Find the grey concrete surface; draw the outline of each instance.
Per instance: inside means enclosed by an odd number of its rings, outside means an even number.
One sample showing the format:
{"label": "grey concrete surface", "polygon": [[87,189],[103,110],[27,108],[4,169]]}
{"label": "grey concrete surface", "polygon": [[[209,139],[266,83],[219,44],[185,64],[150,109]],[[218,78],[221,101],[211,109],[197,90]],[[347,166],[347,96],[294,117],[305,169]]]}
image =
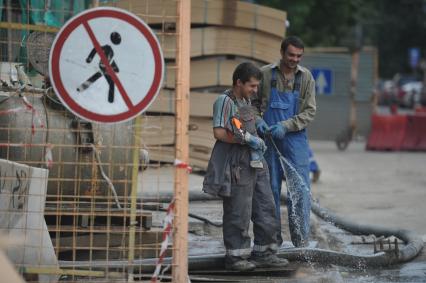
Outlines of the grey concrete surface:
{"label": "grey concrete surface", "polygon": [[[365,150],[365,142],[352,142],[345,151],[339,151],[332,141],[310,141],[321,170],[321,175],[318,183],[312,184],[313,197],[319,201],[321,206],[360,224],[378,225],[382,227],[409,229],[416,232],[426,240],[426,152],[382,152]],[[296,273],[290,276],[242,276],[238,279],[247,282],[369,282],[375,283],[394,282],[426,282],[426,249],[423,249],[419,256],[412,261],[388,267],[364,270],[355,269],[332,265],[320,265],[309,263],[291,263]],[[140,197],[173,197],[173,166],[150,164],[150,168],[140,173]],[[190,233],[188,239],[190,243],[190,254],[224,253],[221,229],[190,218]],[[338,246],[348,242],[348,247],[342,249],[347,252],[360,252],[349,247],[349,243],[362,241],[359,236],[352,236],[312,215],[313,231],[312,238],[319,241],[320,248],[324,248],[324,244],[331,244],[330,249],[334,250]],[[190,201],[189,211],[215,222],[221,222],[222,212],[221,201]],[[189,194],[193,197],[206,196],[201,191],[203,175],[194,173],[189,175]],[[154,222],[160,225],[164,215],[154,216]],[[284,240],[289,240],[286,229],[288,223],[283,223]],[[363,248],[371,255],[373,249],[370,244]],[[283,205],[283,222],[286,218],[286,209]],[[334,241],[342,241],[335,246]],[[371,236],[367,241],[373,241]]]}
{"label": "grey concrete surface", "polygon": [[346,151],[339,151],[333,142],[325,142],[313,141],[311,144],[317,161],[321,169],[321,174],[319,182],[311,186],[314,198],[319,199],[321,205],[339,214],[359,223],[377,225],[393,228],[402,228],[417,231],[426,241],[426,152],[414,152],[392,151],[381,152],[377,151],[365,151],[365,142],[352,142]]}
{"label": "grey concrete surface", "polygon": [[[403,228],[416,231],[426,239],[426,152],[414,152],[392,151],[381,152],[365,150],[365,142],[352,142],[345,151],[339,151],[333,142],[327,141],[310,141],[315,157],[321,169],[321,175],[318,183],[312,184],[313,197],[319,200],[322,206],[350,219],[363,224],[379,225],[392,228]],[[139,190],[141,196],[161,196],[173,194],[173,165],[164,165],[160,167],[153,166],[139,174],[141,179]],[[189,175],[189,192],[191,196],[204,195],[201,191],[203,175],[194,173]]]}

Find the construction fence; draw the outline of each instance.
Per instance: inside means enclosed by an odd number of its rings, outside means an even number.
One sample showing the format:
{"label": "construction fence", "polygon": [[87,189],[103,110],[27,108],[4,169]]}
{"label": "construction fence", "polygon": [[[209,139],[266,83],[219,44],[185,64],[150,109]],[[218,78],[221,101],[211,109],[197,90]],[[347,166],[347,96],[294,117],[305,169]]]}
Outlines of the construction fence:
{"label": "construction fence", "polygon": [[[68,281],[107,281],[156,280],[163,273],[172,273],[172,277],[162,276],[176,282],[187,282],[187,219],[188,215],[187,176],[191,170],[202,172],[206,169],[214,141],[211,130],[212,106],[217,96],[232,85],[232,71],[242,61],[251,61],[260,66],[278,59],[280,42],[285,34],[286,13],[246,2],[221,0],[122,0],[100,1],[78,0],[71,1],[59,0],[16,1],[4,0],[0,3],[1,14],[0,31],[1,80],[0,103],[0,228],[7,245],[2,247],[20,275],[27,281],[43,282]],[[153,30],[161,48],[165,65],[161,88],[158,95],[142,114],[120,123],[99,123],[76,116],[55,93],[49,67],[49,55],[57,34],[75,16],[90,8],[114,7],[133,14],[144,21]],[[104,38],[115,52],[113,56],[120,73],[132,75],[147,67],[135,57],[134,64],[123,65],[121,58],[132,56],[124,47],[127,33],[120,34],[122,44],[118,46],[113,23],[106,21],[101,28],[111,28],[111,38]],[[113,87],[112,97],[110,80],[101,74],[89,80],[90,84],[74,85],[83,99],[86,90],[94,89],[97,95],[92,105],[104,105],[118,99],[119,86]],[[102,69],[100,56],[94,56],[88,61],[93,46],[82,41],[73,42],[77,54],[81,54],[81,61],[65,60],[69,64],[96,71]],[[81,75],[63,68],[64,76],[71,80]],[[191,29],[185,33],[184,19],[191,22]],[[109,107],[95,106],[103,111],[110,111]]]}

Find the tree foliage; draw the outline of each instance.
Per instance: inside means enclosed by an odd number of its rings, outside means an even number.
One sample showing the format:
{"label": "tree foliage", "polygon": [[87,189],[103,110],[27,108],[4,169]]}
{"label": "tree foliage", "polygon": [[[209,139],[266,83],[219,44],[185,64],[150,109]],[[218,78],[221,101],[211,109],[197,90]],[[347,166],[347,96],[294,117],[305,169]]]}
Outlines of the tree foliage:
{"label": "tree foliage", "polygon": [[[379,72],[381,77],[390,77],[395,74],[413,72],[409,65],[408,49],[414,47],[420,48],[422,57],[426,60],[426,0],[396,0],[392,1],[382,0],[329,0],[325,1],[311,0],[286,1],[282,0],[259,0],[255,3],[272,7],[286,11],[290,25],[287,31],[287,35],[299,35],[307,45],[312,47],[323,46],[352,46],[357,39],[362,39],[363,45],[376,46],[379,51]],[[362,28],[362,38],[356,38],[355,27]]]}

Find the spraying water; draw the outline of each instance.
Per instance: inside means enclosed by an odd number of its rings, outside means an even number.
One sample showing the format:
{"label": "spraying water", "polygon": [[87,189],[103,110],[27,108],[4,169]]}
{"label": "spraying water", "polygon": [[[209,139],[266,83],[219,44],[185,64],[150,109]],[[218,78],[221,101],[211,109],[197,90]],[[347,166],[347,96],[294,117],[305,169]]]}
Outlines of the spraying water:
{"label": "spraying water", "polygon": [[303,210],[304,201],[303,197],[310,196],[310,189],[308,185],[303,178],[297,171],[293,165],[281,154],[271,136],[269,136],[270,140],[278,155],[281,167],[282,167],[286,180],[286,184],[291,207],[289,210],[289,217],[291,220],[292,225],[294,225],[294,231],[297,235],[297,239],[303,239],[307,236],[305,232],[306,232],[307,228],[301,226],[303,221],[300,219],[300,215],[297,215],[296,210],[302,208]]}

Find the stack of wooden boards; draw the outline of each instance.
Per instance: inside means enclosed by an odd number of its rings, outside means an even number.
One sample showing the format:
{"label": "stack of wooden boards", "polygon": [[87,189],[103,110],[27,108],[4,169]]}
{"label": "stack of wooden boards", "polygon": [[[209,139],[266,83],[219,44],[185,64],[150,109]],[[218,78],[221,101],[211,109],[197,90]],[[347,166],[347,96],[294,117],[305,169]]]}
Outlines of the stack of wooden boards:
{"label": "stack of wooden boards", "polygon": [[[195,168],[205,170],[209,159],[214,142],[212,131],[212,113],[213,103],[217,96],[232,85],[232,74],[236,66],[243,61],[251,61],[260,66],[274,61],[279,58],[279,50],[281,41],[286,31],[286,13],[281,11],[250,3],[232,0],[191,0],[191,29],[190,116],[190,129],[189,133],[190,147],[190,165]],[[174,140],[175,126],[175,73],[176,33],[175,29],[176,15],[176,1],[170,0],[120,0],[106,3],[106,5],[125,9],[139,16],[156,31],[158,38],[163,50],[166,66],[163,88],[153,104],[148,108],[147,112],[143,117],[141,138],[143,146],[149,151],[151,161],[173,162],[175,154]]]}

